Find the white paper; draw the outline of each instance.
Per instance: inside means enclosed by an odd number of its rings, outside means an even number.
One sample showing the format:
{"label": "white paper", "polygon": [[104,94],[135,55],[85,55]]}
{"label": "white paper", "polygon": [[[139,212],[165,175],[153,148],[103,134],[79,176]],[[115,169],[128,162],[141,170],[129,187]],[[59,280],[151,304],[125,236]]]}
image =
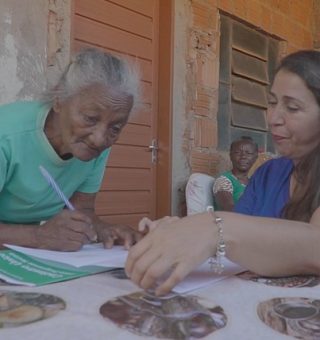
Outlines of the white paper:
{"label": "white paper", "polygon": [[225,266],[222,274],[218,274],[214,273],[208,260],[195,270],[190,273],[186,278],[173,289],[174,292],[182,294],[190,292],[194,290],[202,288],[220,281],[238,273],[242,272],[246,269],[232,262],[226,258],[223,258],[222,262]]}
{"label": "white paper", "polygon": [[[84,245],[79,251],[73,252],[65,252],[45,250],[8,245],[4,245],[13,250],[42,259],[59,262],[78,267],[93,265],[104,267],[111,267],[124,268],[128,252],[123,246],[115,246],[110,249],[104,249],[102,244],[103,243]],[[228,277],[244,271],[245,269],[225,258],[223,258],[224,270],[222,274],[216,274],[211,268],[208,260],[191,273],[180,283],[174,288],[174,292],[182,294],[213,284]]]}
{"label": "white paper", "polygon": [[48,260],[64,263],[72,266],[79,267],[85,266],[96,265],[104,267],[117,267],[124,268],[128,252],[123,246],[115,246],[110,249],[105,249],[101,242],[96,244],[84,245],[79,251],[71,252],[66,252],[46,250],[30,248],[23,247],[5,244],[6,247],[21,253],[38,258]]}

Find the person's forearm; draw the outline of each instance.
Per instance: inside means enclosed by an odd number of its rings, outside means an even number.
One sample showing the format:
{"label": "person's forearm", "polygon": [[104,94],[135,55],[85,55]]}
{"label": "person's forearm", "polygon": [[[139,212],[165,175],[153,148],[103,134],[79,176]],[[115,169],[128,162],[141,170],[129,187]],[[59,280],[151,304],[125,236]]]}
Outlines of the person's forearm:
{"label": "person's forearm", "polygon": [[229,259],[261,275],[272,276],[278,276],[315,273],[320,274],[320,228],[307,223],[290,221],[279,219],[255,217],[225,212],[217,212],[216,214],[223,218],[224,237],[227,247],[227,255]]}
{"label": "person's forearm", "polygon": [[219,208],[219,210],[226,211],[232,211],[234,206],[234,203],[232,195],[230,192],[223,191],[219,191],[221,192],[216,193],[214,197],[216,203]]}
{"label": "person's forearm", "polygon": [[3,248],[3,244],[10,244],[29,247],[36,247],[37,243],[36,236],[36,232],[39,227],[38,225],[24,225],[6,224],[0,223],[0,247]]}

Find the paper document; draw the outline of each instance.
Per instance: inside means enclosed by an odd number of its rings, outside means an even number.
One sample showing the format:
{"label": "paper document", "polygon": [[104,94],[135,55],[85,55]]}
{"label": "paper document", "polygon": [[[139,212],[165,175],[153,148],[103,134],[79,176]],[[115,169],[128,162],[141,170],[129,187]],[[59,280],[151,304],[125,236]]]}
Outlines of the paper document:
{"label": "paper document", "polygon": [[[10,256],[16,256],[20,253],[22,255],[31,256],[33,260],[46,261],[52,261],[58,264],[70,266],[74,269],[68,268],[73,273],[69,273],[64,280],[70,275],[70,278],[80,276],[87,275],[85,269],[83,274],[79,273],[83,270],[83,267],[94,266],[107,269],[114,268],[124,268],[128,252],[123,246],[115,246],[110,249],[105,249],[101,243],[97,244],[86,245],[78,251],[74,252],[67,252],[53,251],[29,248],[10,245],[4,245],[17,253]],[[246,270],[245,269],[223,257],[223,263],[225,267],[223,274],[217,274],[212,270],[208,260],[191,273],[179,284],[173,290],[178,293],[186,293],[209,285]],[[4,252],[3,259],[9,260]],[[26,266],[20,266],[20,270],[24,270]],[[19,281],[19,277],[14,278]],[[3,275],[7,273],[2,271]],[[27,278],[25,282],[29,280]],[[62,281],[58,279],[57,281]]]}
{"label": "paper document", "polygon": [[123,246],[115,246],[110,249],[105,249],[101,243],[95,243],[97,244],[84,245],[79,251],[71,252],[66,252],[46,250],[16,246],[12,245],[4,244],[8,248],[24,254],[42,259],[63,263],[76,267],[88,266],[93,265],[97,265],[105,267],[115,267],[124,268],[128,252]]}
{"label": "paper document", "polygon": [[236,264],[225,258],[221,259],[225,267],[222,274],[218,274],[214,273],[208,260],[195,270],[190,273],[186,278],[173,289],[173,291],[181,294],[185,293],[208,286],[215,283],[246,270],[237,264]]}
{"label": "paper document", "polygon": [[31,286],[43,285],[56,282],[64,281],[101,272],[112,268],[108,268],[95,266],[87,266],[80,268],[69,266],[65,264],[52,262],[52,261],[41,260],[12,250],[4,250],[0,252],[0,279],[10,283]]}

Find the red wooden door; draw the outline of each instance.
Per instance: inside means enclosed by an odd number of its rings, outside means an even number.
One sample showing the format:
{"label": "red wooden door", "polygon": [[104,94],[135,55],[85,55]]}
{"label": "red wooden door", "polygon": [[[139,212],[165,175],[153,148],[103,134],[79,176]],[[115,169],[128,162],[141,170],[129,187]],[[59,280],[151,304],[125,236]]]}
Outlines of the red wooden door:
{"label": "red wooden door", "polygon": [[156,205],[155,193],[156,177],[156,164],[152,162],[149,146],[157,134],[157,120],[158,64],[158,26],[159,0],[74,0],[73,17],[73,49],[77,50],[86,46],[94,46],[121,55],[138,64],[141,71],[142,104],[140,109],[131,116],[118,141],[112,148],[101,190],[97,196],[96,207],[97,214],[107,221],[128,224],[135,226],[142,216],[155,217]]}

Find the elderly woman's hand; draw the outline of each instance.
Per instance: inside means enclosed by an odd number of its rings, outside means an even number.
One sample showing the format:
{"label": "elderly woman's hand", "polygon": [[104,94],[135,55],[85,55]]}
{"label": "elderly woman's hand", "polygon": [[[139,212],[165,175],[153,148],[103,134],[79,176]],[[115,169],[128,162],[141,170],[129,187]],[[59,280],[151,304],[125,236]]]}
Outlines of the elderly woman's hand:
{"label": "elderly woman's hand", "polygon": [[139,231],[145,234],[153,230],[162,224],[167,224],[172,223],[180,219],[179,217],[175,216],[166,216],[162,218],[157,220],[152,220],[147,217],[142,218],[139,223],[138,228]]}
{"label": "elderly woman's hand", "polygon": [[80,249],[85,244],[89,243],[94,240],[97,236],[92,226],[91,218],[79,211],[62,210],[59,214],[54,217],[35,229],[35,239],[37,248],[62,251],[75,251]]}
{"label": "elderly woman's hand", "polygon": [[106,223],[101,222],[95,226],[98,236],[98,241],[103,243],[105,248],[110,248],[114,246],[112,245],[119,244],[123,244],[126,249],[129,249],[133,245],[139,241],[143,236],[143,234],[139,232],[128,226],[122,225],[113,225]]}

